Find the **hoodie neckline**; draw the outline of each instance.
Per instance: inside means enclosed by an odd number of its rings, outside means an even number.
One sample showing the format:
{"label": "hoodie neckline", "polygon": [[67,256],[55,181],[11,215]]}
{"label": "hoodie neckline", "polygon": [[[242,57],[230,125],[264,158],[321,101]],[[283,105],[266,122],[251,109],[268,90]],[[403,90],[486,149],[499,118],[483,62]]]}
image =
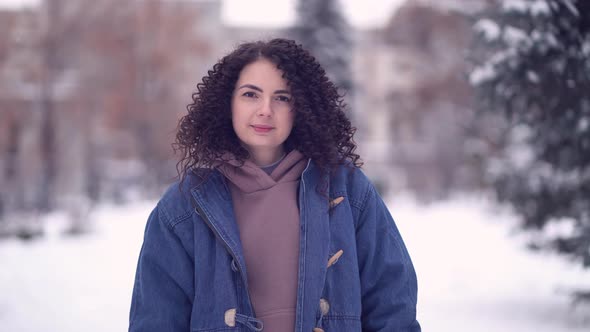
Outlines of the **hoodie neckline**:
{"label": "hoodie neckline", "polygon": [[283,158],[272,172],[268,174],[259,166],[254,163],[250,160],[245,160],[243,164],[236,160],[233,156],[229,158],[223,158],[216,167],[231,182],[239,188],[242,192],[249,193],[268,189],[282,182],[288,182],[298,180],[307,162],[307,160],[302,153],[296,150],[292,150]]}

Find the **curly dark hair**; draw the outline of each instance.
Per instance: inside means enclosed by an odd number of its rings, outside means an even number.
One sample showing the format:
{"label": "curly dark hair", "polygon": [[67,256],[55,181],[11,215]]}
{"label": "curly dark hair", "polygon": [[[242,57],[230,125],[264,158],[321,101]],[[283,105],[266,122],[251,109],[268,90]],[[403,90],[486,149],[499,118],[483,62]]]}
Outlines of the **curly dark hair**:
{"label": "curly dark hair", "polygon": [[360,156],[354,153],[356,146],[353,137],[356,130],[351,124],[344,112],[346,106],[336,87],[328,78],[324,70],[312,55],[293,40],[276,38],[269,41],[259,41],[241,44],[233,51],[224,57],[214,66],[197,86],[197,91],[192,94],[192,103],[187,106],[188,113],[180,119],[174,149],[182,154],[177,166],[179,176],[183,179],[187,172],[197,167],[211,168],[214,162],[227,152],[233,154],[238,161],[243,161],[249,157],[249,153],[241,144],[232,126],[231,111],[231,98],[241,71],[245,66],[261,58],[267,59],[277,65],[290,87],[295,115],[293,128],[285,143],[285,151],[297,149],[305,156],[312,159],[323,172],[327,172],[348,160],[350,165],[361,167]]}

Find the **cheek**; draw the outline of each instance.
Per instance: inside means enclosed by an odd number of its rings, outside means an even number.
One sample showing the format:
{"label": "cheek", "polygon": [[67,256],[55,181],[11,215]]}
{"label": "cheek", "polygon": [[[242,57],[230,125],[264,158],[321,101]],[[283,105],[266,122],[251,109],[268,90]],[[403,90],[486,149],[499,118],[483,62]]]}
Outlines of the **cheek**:
{"label": "cheek", "polygon": [[244,130],[243,128],[245,127],[246,120],[243,119],[243,115],[241,115],[238,113],[233,115],[232,118],[232,125],[234,129],[235,132],[240,132]]}
{"label": "cheek", "polygon": [[243,120],[244,122],[245,115],[239,104],[240,103],[232,103],[231,114],[232,122],[234,126],[240,124]]}
{"label": "cheek", "polygon": [[239,138],[244,130],[243,120],[242,120],[239,112],[232,112],[232,120],[231,118],[232,123],[232,127],[235,134],[236,134]]}

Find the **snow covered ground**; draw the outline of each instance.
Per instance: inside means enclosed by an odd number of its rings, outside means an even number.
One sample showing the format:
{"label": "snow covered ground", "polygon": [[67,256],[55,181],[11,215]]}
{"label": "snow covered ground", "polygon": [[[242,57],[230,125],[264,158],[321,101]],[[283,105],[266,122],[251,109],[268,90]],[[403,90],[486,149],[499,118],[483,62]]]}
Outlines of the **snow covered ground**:
{"label": "snow covered ground", "polygon": [[[585,271],[554,256],[534,254],[524,250],[524,236],[511,236],[514,219],[508,212],[486,201],[473,198],[460,198],[427,206],[418,205],[408,198],[389,199],[389,205],[412,256],[419,278],[419,300],[418,315],[424,331],[483,332],[494,331],[543,332],[590,331],[590,305],[571,307],[564,290],[579,287],[590,288],[590,271]],[[154,203],[146,202],[123,207],[101,207],[91,216],[96,222],[96,232],[78,237],[63,237],[59,231],[63,226],[63,215],[54,214],[47,217],[51,227],[48,237],[28,243],[12,240],[0,241],[0,331],[98,332],[126,330],[130,298],[136,262],[142,239],[145,221]]]}

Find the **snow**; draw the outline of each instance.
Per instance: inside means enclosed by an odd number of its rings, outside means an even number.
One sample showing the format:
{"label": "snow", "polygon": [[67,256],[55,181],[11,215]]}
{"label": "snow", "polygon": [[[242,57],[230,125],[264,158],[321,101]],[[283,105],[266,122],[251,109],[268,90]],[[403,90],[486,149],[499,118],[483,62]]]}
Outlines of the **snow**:
{"label": "snow", "polygon": [[531,32],[531,38],[533,43],[536,44],[540,44],[545,48],[549,47],[556,48],[562,47],[561,46],[555,35],[552,33],[543,32],[536,29]]}
{"label": "snow", "polygon": [[494,69],[493,64],[487,63],[483,65],[475,68],[469,73],[469,80],[472,85],[475,86],[482,84],[495,78],[497,73]]}
{"label": "snow", "polygon": [[525,44],[530,41],[530,40],[527,34],[524,30],[511,26],[506,26],[504,29],[503,36],[504,40],[509,47],[514,47]]}
{"label": "snow", "polygon": [[546,0],[504,0],[502,3],[502,10],[506,12],[511,12],[522,13],[524,14],[529,13],[534,16],[541,15],[550,15],[551,11],[549,5]]}
{"label": "snow", "polygon": [[486,40],[491,42],[497,39],[501,35],[501,30],[497,23],[490,19],[485,18],[478,20],[474,26],[475,31],[482,34]]}
{"label": "snow", "polygon": [[578,16],[580,15],[576,7],[571,1],[572,0],[563,0],[564,3],[568,8],[574,15]]}
{"label": "snow", "polygon": [[543,230],[542,234],[547,240],[551,240],[560,237],[571,237],[575,236],[577,232],[576,223],[575,219],[564,218],[558,221],[546,224]]}
{"label": "snow", "polygon": [[587,117],[580,119],[577,126],[577,131],[580,133],[582,133],[587,132],[590,126],[590,119]]}
{"label": "snow", "polygon": [[[465,0],[446,0],[442,1],[438,0],[412,0],[425,5],[431,6],[444,11],[462,13],[468,15],[473,15],[485,9],[486,4],[481,1]],[[359,3],[363,3],[361,0]]]}
{"label": "snow", "polygon": [[[388,198],[388,204],[412,256],[419,279],[419,295],[418,316],[424,331],[483,332],[491,331],[550,332],[588,331],[590,327],[589,305],[570,306],[566,291],[590,286],[590,273],[553,255],[532,253],[524,250],[524,236],[511,234],[516,221],[510,212],[482,198],[462,197],[426,206],[419,205],[407,196]],[[25,243],[14,240],[3,240],[0,246],[0,331],[33,331],[66,332],[83,330],[89,332],[126,330],[135,267],[141,244],[145,222],[154,202],[143,202],[121,207],[103,206],[93,212],[94,232],[80,237],[63,237],[60,230],[65,227],[65,213],[55,213],[46,217],[49,226],[47,236],[40,240]]]}
{"label": "snow", "polygon": [[410,252],[419,278],[419,303],[418,314],[424,331],[505,331],[534,332],[588,331],[590,324],[589,307],[571,308],[564,291],[578,287],[590,287],[590,272],[568,263],[553,255],[532,253],[524,249],[525,234],[513,234],[516,218],[505,209],[480,198],[469,197],[433,204],[426,207],[415,204],[412,200],[405,198],[391,200],[390,207]]}
{"label": "snow", "polygon": [[504,63],[511,63],[518,60],[519,48],[529,48],[533,43],[523,30],[510,26],[504,28],[502,33],[504,42],[507,44],[505,49],[493,53],[486,62],[480,64],[473,69],[469,74],[469,81],[474,86],[480,85],[496,78],[498,74],[496,68],[500,66]]}
{"label": "snow", "polygon": [[516,12],[526,12],[529,6],[527,5],[529,5],[526,0],[504,0],[502,3],[502,9],[507,12],[515,11]]}
{"label": "snow", "polygon": [[538,0],[534,2],[530,5],[530,9],[529,9],[532,15],[536,16],[537,15],[548,15],[550,14],[550,10],[549,6],[546,1],[542,0]]}
{"label": "snow", "polygon": [[536,84],[540,82],[540,79],[538,75],[534,72],[529,70],[529,71],[526,72],[526,76],[529,81]]}
{"label": "snow", "polygon": [[549,15],[550,13],[550,8],[546,1],[540,0],[536,0],[538,1],[533,2],[530,7],[530,11],[534,16],[539,15]]}
{"label": "snow", "polygon": [[73,331],[122,331],[126,329],[130,298],[138,251],[142,241],[144,224],[153,203],[143,203],[123,208],[104,207],[95,212],[93,217],[97,222],[94,232],[85,236],[68,238],[61,236],[61,232],[65,227],[64,214],[57,213],[47,217],[49,225],[47,237],[41,240],[25,243],[14,240],[0,241],[0,331],[17,331],[21,332],[34,331],[64,332]]}

